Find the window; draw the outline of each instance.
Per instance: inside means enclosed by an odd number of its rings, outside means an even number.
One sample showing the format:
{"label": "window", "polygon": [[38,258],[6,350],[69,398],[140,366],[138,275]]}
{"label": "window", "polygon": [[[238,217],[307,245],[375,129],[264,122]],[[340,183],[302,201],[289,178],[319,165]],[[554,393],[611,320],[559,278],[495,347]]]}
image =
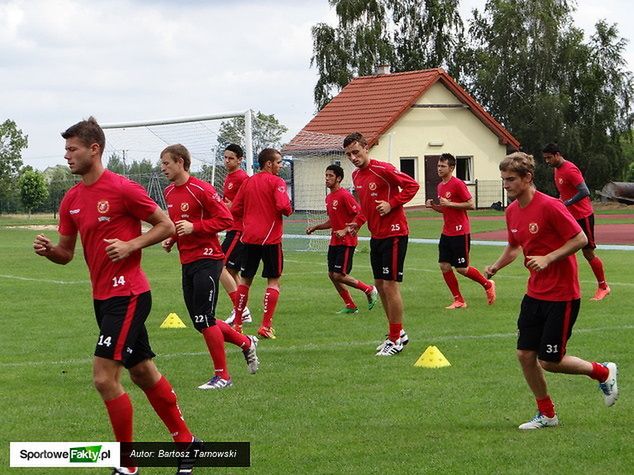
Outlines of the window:
{"label": "window", "polygon": [[400,157],[400,171],[408,175],[414,179],[416,179],[416,165],[417,157]]}
{"label": "window", "polygon": [[473,163],[472,156],[456,156],[456,165],[455,176],[460,179],[466,182],[469,182],[473,181]]}

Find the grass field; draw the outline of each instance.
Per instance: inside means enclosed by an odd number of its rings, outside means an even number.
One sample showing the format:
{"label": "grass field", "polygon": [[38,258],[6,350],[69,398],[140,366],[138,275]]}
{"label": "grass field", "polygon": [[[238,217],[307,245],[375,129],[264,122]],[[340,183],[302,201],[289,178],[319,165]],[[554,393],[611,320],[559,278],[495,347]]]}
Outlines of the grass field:
{"label": "grass field", "polygon": [[[187,319],[180,288],[180,268],[176,254],[167,255],[156,247],[145,250],[144,266],[153,286],[154,305],[148,325],[159,368],[172,382],[189,425],[198,436],[209,441],[251,441],[251,474],[324,473],[559,473],[633,473],[634,407],[631,396],[634,364],[632,306],[634,290],[631,274],[634,252],[601,250],[613,294],[601,303],[587,301],[596,287],[588,265],[580,261],[583,303],[568,353],[597,361],[613,360],[619,364],[621,397],[614,407],[607,409],[595,382],[583,376],[547,375],[562,425],[555,429],[520,433],[516,426],[534,416],[535,405],[514,356],[517,311],[526,283],[526,271],[517,262],[497,275],[498,303],[488,308],[482,288],[463,278],[458,279],[470,308],[452,312],[443,308],[451,299],[438,270],[436,245],[409,245],[403,288],[405,323],[411,342],[400,356],[377,359],[373,352],[387,330],[381,307],[352,316],[335,315],[341,304],[325,273],[325,255],[312,252],[286,251],[282,293],[275,322],[278,339],[260,343],[261,370],[255,375],[248,374],[241,353],[230,346],[228,358],[235,386],[229,390],[204,392],[194,389],[210,376],[210,360],[204,344]],[[2,413],[0,440],[0,473],[8,472],[9,441],[104,441],[112,438],[103,404],[91,383],[91,360],[96,334],[87,272],[79,248],[74,262],[60,267],[34,255],[30,246],[36,231],[5,226],[21,221],[0,222],[0,405]],[[135,432],[141,441],[169,441],[169,436],[144,396],[126,380],[135,408]],[[453,365],[447,369],[425,369],[412,366],[428,345],[436,345]],[[503,248],[476,245],[472,250],[472,264],[480,268],[494,260]],[[412,219],[412,237],[437,237],[440,222]],[[371,281],[367,245],[356,255],[353,276]],[[169,312],[177,312],[189,326],[184,330],[163,330],[158,327]],[[249,308],[260,312],[264,279],[255,279]],[[14,469],[20,474],[67,473],[66,469]],[[170,474],[173,468],[144,468],[142,474]],[[228,298],[220,296],[219,315],[229,314]],[[109,473],[106,469],[74,469],[71,474]],[[247,469],[213,469],[221,473],[245,473]],[[365,299],[357,291],[353,295],[361,305]],[[247,332],[257,330],[255,324],[245,326]],[[212,473],[212,469],[201,468],[196,473]]]}

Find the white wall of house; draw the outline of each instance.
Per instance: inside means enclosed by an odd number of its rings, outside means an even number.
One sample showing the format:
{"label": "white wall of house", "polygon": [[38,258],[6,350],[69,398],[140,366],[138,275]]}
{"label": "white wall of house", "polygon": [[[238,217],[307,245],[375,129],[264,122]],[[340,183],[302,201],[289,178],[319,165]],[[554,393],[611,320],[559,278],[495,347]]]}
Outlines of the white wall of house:
{"label": "white wall of house", "polygon": [[425,167],[424,156],[429,155],[439,155],[445,152],[451,153],[455,156],[472,156],[472,180],[499,180],[499,163],[506,154],[506,146],[499,143],[499,138],[467,108],[461,107],[462,103],[443,85],[438,81],[416,103],[423,105],[451,104],[459,107],[429,108],[412,108],[404,113],[399,119],[380,139],[378,144],[371,149],[371,157],[389,162],[399,168],[401,157],[416,157],[416,178],[422,187],[409,206],[422,206],[425,201]]}

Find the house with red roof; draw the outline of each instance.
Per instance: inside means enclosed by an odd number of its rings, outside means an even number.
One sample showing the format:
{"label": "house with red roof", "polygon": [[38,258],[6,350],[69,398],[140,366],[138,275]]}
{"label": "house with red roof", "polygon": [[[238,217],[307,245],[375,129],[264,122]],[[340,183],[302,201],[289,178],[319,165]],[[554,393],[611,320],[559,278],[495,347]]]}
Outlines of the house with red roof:
{"label": "house with red roof", "polygon": [[409,206],[423,206],[426,198],[436,198],[436,186],[439,180],[436,171],[437,160],[442,152],[452,153],[457,159],[456,176],[466,182],[475,198],[478,207],[484,208],[504,199],[498,167],[500,161],[508,152],[519,148],[519,142],[493,117],[441,68],[391,74],[384,69],[380,74],[355,78],[302,129],[281,151],[293,161],[295,209],[322,209],[326,191],[323,182],[324,169],[328,164],[339,162],[346,172],[345,186],[352,185],[349,178],[353,168],[343,153],[342,141],[351,132],[361,132],[368,141],[372,158],[388,162],[414,177],[422,186]]}

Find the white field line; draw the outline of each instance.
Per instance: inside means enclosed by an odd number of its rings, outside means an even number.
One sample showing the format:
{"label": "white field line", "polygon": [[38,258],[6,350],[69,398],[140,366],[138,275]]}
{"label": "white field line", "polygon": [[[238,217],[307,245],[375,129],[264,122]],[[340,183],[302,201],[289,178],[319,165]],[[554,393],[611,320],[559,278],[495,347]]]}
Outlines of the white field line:
{"label": "white field line", "polygon": [[[90,284],[90,280],[78,281],[69,281],[46,279],[35,278],[20,276],[0,274],[0,279],[27,281],[64,285]],[[406,262],[405,272],[407,277],[408,272],[439,273],[438,268],[416,268],[408,267]],[[289,272],[285,270],[284,275],[318,275],[322,274],[326,275],[328,271],[324,270],[314,271]],[[504,275],[502,273],[497,276],[500,280],[509,279],[515,279],[526,280],[528,276]],[[609,281],[609,286],[615,286],[634,287],[634,282],[621,282]],[[355,269],[370,269],[370,265],[354,263]],[[150,278],[150,283],[155,282],[166,281],[170,279],[156,278]],[[580,284],[591,284],[596,283],[596,281],[580,280]],[[301,261],[285,260],[286,262],[301,263]]]}
{"label": "white field line", "polygon": [[[369,341],[331,342],[320,344],[316,344],[310,343],[286,347],[273,347],[259,348],[265,353],[282,353],[302,351],[322,351],[331,349],[344,350],[351,347],[356,347],[373,346],[380,342],[376,340]],[[34,367],[45,366],[77,365],[90,364],[93,358],[82,358],[80,359],[74,359],[54,361],[47,360],[18,362],[0,362],[0,368]],[[458,335],[428,336],[424,338],[429,342],[446,341],[498,339],[516,338],[517,334],[513,333],[498,333],[478,335]],[[580,334],[613,331],[634,330],[634,325],[574,329],[574,334]],[[159,361],[162,359],[175,359],[196,356],[208,356],[208,352],[181,352],[183,353],[162,354],[157,357]]]}
{"label": "white field line", "polygon": [[[298,239],[321,240],[330,240],[330,235],[309,235],[283,234],[283,238],[288,239]],[[597,249],[602,250],[615,250],[634,251],[634,245],[597,245]],[[470,245],[475,246],[481,245],[484,246],[492,246],[501,247],[506,246],[507,242],[505,241],[492,241],[472,240]],[[433,244],[437,245],[440,241],[437,239],[409,238],[408,242],[418,244]],[[358,241],[370,241],[370,237],[365,237],[359,236]]]}

